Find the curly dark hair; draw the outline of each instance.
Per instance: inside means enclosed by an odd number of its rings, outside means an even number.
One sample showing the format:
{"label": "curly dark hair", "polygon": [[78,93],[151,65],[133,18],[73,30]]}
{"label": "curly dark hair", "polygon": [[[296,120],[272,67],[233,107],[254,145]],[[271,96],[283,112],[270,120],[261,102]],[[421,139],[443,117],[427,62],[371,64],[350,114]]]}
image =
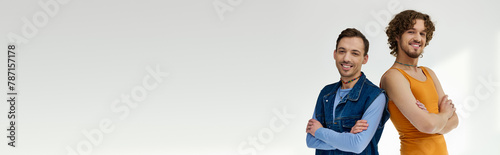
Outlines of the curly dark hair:
{"label": "curly dark hair", "polygon": [[362,39],[364,44],[364,55],[367,55],[369,48],[369,42],[363,34],[358,30],[354,28],[348,28],[344,30],[339,35],[336,42],[336,50],[338,47],[338,45],[341,39],[345,37],[358,37]]}
{"label": "curly dark hair", "polygon": [[435,29],[433,22],[431,20],[429,15],[413,10],[405,10],[396,15],[390,22],[387,28],[386,29],[386,33],[388,37],[388,43],[390,46],[391,51],[390,54],[394,55],[392,56],[397,56],[398,46],[396,38],[400,38],[404,32],[410,29],[415,25],[416,21],[416,19],[420,19],[424,20],[425,29],[426,33],[426,42],[425,46],[427,46],[431,40],[433,36],[433,31],[434,33]]}

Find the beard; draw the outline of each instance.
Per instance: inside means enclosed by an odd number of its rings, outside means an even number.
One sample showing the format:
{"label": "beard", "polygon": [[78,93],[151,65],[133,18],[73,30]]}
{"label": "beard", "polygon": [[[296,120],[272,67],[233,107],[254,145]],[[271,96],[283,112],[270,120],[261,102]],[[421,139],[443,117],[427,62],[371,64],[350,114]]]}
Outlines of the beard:
{"label": "beard", "polygon": [[[421,57],[423,53],[423,49],[422,50],[419,54],[418,49],[417,52],[413,52],[413,53],[409,51],[414,50],[410,48],[407,47],[409,46],[403,46],[402,43],[398,43],[400,44],[399,46],[406,55],[412,58],[417,58]],[[406,47],[407,48],[402,48],[402,47]],[[424,47],[420,47],[422,48]]]}
{"label": "beard", "polygon": [[403,50],[406,54],[407,55],[412,58],[419,58],[423,53],[424,52],[418,53],[411,53],[407,50]]}

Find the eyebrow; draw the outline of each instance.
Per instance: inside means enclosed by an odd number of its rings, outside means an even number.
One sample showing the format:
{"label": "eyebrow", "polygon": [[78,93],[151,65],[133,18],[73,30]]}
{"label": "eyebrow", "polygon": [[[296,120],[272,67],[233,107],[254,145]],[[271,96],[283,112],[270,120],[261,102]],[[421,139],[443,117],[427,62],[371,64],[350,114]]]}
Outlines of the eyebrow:
{"label": "eyebrow", "polygon": [[355,52],[360,52],[361,54],[361,51],[356,49],[351,50]]}
{"label": "eyebrow", "polygon": [[[411,30],[418,31],[416,29],[412,27],[413,28],[411,28],[405,31],[409,31]],[[427,33],[426,28],[425,27],[424,30],[421,31]]]}
{"label": "eyebrow", "polygon": [[[338,50],[348,50],[343,47],[338,47]],[[362,52],[360,50],[356,49],[352,49],[351,51],[358,52]]]}

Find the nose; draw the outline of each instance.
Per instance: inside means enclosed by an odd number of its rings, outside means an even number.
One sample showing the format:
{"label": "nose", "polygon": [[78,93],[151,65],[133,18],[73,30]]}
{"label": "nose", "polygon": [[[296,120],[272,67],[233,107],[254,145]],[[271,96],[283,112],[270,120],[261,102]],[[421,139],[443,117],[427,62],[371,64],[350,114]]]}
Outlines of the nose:
{"label": "nose", "polygon": [[350,60],[351,58],[349,53],[345,53],[347,54],[344,54],[342,58],[344,62],[350,62]]}
{"label": "nose", "polygon": [[415,41],[420,42],[422,42],[422,36],[420,34],[416,34]]}

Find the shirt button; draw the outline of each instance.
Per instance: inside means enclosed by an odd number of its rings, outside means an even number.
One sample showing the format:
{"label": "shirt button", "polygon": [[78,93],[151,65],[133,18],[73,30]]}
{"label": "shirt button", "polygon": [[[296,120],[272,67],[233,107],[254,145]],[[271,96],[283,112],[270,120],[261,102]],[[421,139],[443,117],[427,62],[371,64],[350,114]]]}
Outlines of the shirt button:
{"label": "shirt button", "polygon": [[328,102],[328,100],[325,101]]}

